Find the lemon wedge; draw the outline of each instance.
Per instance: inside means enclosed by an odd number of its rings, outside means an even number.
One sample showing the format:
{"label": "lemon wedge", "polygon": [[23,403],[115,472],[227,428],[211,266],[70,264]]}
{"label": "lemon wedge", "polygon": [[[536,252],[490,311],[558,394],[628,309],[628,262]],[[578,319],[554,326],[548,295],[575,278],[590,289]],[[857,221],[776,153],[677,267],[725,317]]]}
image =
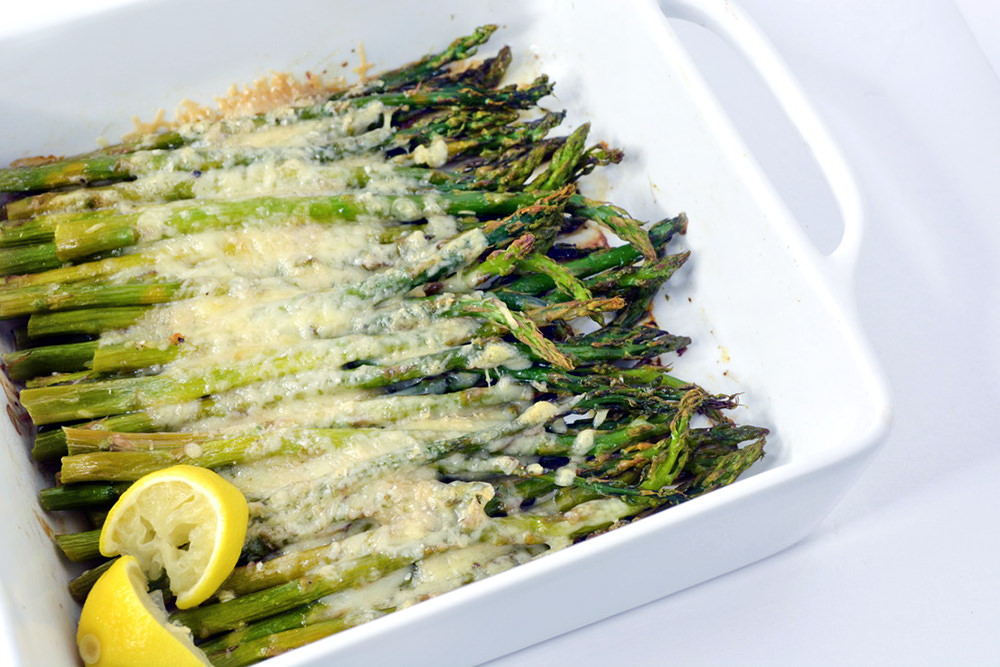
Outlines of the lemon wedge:
{"label": "lemon wedge", "polygon": [[126,490],[111,509],[102,528],[99,544],[100,552],[107,557],[122,554],[134,555],[148,579],[156,579],[165,571],[178,608],[184,609],[196,606],[210,597],[233,570],[241,553],[248,523],[248,508],[245,498],[235,486],[211,470],[189,465],[178,465],[143,476]]}
{"label": "lemon wedge", "polygon": [[147,591],[148,582],[137,560],[131,556],[123,556],[115,561],[93,586],[83,607],[76,637],[80,656],[88,667],[114,667],[130,665],[170,665],[174,667],[200,666],[210,664],[203,652],[195,646],[191,634],[187,629],[169,622],[161,601],[159,605]]}

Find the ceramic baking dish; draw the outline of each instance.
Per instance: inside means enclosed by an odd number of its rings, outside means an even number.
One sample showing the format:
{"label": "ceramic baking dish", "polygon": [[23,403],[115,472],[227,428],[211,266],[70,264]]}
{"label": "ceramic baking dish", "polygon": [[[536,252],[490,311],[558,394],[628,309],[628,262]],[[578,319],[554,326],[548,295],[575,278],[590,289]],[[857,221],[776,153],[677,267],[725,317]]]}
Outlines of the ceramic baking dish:
{"label": "ceramic baking dish", "polygon": [[[234,82],[246,83],[270,71],[343,70],[349,74],[362,41],[368,59],[380,68],[411,60],[486,22],[503,26],[484,53],[509,43],[525,77],[544,70],[558,83],[551,106],[568,109],[570,122],[591,121],[594,135],[626,150],[626,162],[589,182],[594,191],[650,221],[685,211],[691,222],[684,243],[694,252],[683,276],[674,279],[656,317],[663,328],[692,336],[695,343],[676,368],[715,392],[742,391],[741,420],[772,428],[766,457],[751,474],[728,487],[583,543],[273,659],[273,665],[477,663],[650,601],[773,554],[801,539],[828,512],[866,465],[889,424],[889,404],[883,381],[859,330],[850,297],[850,280],[863,226],[863,209],[847,168],[782,64],[743,13],[730,2],[682,0],[472,2],[448,0],[420,4],[389,0],[202,2],[202,0],[140,2],[68,24],[9,38],[0,44],[4,83],[0,90],[0,162],[35,154],[86,151],[98,137],[116,138],[129,129],[132,115],[150,118],[158,107],[172,109],[185,97],[206,103]],[[671,28],[667,17],[693,20],[724,36],[758,70],[810,147],[840,207],[845,229],[838,248],[829,256],[817,252],[780,200],[705,86]],[[64,590],[69,569],[49,542],[58,518],[43,515],[33,499],[44,478],[30,460],[24,435],[4,419],[0,482],[7,498],[0,520],[0,640],[6,635],[7,663],[70,665],[77,661],[73,639],[77,607]]]}

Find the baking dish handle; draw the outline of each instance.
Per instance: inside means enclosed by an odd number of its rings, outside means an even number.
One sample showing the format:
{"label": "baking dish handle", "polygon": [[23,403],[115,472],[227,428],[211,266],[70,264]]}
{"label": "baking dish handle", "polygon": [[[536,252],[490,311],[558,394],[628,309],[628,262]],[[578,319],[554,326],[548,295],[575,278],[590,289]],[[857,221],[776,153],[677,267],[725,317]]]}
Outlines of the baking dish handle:
{"label": "baking dish handle", "polygon": [[855,178],[816,112],[806,98],[795,78],[776,50],[749,16],[730,0],[659,0],[660,9],[666,16],[693,22],[718,34],[754,68],[787,114],[789,120],[809,147],[836,200],[844,225],[843,234],[838,245],[828,256],[831,268],[846,278],[852,274],[858,259],[864,222],[864,211],[861,194]]}

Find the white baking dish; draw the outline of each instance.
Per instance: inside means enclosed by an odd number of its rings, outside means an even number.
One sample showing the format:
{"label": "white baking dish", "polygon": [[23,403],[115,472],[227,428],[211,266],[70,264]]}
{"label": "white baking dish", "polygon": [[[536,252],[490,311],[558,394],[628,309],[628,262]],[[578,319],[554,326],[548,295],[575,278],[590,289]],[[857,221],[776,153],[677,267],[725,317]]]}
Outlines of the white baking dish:
{"label": "white baking dish", "polygon": [[[375,0],[218,3],[149,1],[0,42],[5,84],[0,88],[0,159],[86,150],[100,136],[116,138],[129,128],[131,115],[150,118],[158,107],[172,109],[183,97],[205,102],[235,82],[247,83],[270,71],[338,70],[356,65],[359,42],[378,69],[411,60],[486,22],[503,26],[484,53],[510,43],[526,76],[543,70],[557,82],[555,105],[570,110],[570,122],[592,121],[593,135],[625,149],[629,159],[591,182],[596,191],[650,221],[685,211],[692,222],[685,241],[695,255],[657,314],[663,328],[693,336],[695,343],[676,370],[715,391],[743,391],[740,420],[772,427],[766,459],[738,483],[602,536],[274,659],[273,665],[340,664],[474,664],[693,585],[772,554],[802,538],[824,516],[863,469],[889,424],[889,407],[884,385],[860,333],[850,300],[850,276],[860,240],[863,213],[847,169],[780,62],[732,2],[683,0],[470,2],[447,0],[422,4]],[[832,255],[819,255],[786,210],[712,98],[670,29],[666,16],[697,20],[731,41],[763,75],[812,149],[841,208],[846,232]],[[0,459],[0,480],[8,500],[0,517],[0,640],[6,633],[11,663],[76,664],[74,631],[77,609],[64,588],[69,570],[49,542],[57,519],[43,515],[32,499],[45,480],[29,459],[24,438],[7,422],[0,425],[5,454]]]}

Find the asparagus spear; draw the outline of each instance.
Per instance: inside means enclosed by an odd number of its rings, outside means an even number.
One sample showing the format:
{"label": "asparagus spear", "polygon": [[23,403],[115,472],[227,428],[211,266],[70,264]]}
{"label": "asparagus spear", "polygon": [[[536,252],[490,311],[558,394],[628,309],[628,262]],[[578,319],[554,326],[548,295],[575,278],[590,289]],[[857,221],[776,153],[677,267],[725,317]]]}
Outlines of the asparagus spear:
{"label": "asparagus spear", "polygon": [[37,376],[59,371],[83,370],[89,366],[97,346],[95,342],[81,342],[77,343],[31,348],[3,354],[2,357],[9,379],[21,381]]}
{"label": "asparagus spear", "polygon": [[[31,166],[0,169],[0,192],[27,192],[47,190],[65,186],[128,179],[146,170],[165,167],[170,164],[163,151],[158,149],[150,151],[139,151],[118,155],[92,155],[70,160]],[[483,108],[527,108],[552,92],[552,85],[543,75],[526,87],[511,86],[501,89],[479,90],[464,86],[428,90],[416,88],[404,91],[380,93],[345,99],[337,105],[326,103],[294,110],[299,119],[312,119],[329,115],[343,108],[358,108],[376,102],[388,107],[419,107],[426,108],[460,106]],[[186,169],[205,169],[227,164],[245,164],[257,159],[258,153],[250,151],[237,154],[206,154],[182,166]],[[335,156],[344,153],[336,151]]]}
{"label": "asparagus spear", "polygon": [[528,194],[505,195],[497,193],[453,192],[431,195],[398,195],[377,197],[346,194],[323,197],[265,197],[241,201],[200,203],[171,208],[155,228],[141,236],[141,213],[124,214],[109,212],[96,222],[90,215],[79,220],[65,220],[55,226],[53,242],[0,249],[0,272],[5,274],[34,272],[56,268],[64,262],[131,246],[142,240],[147,242],[171,235],[244,224],[249,220],[263,221],[304,219],[331,224],[369,218],[413,221],[432,213],[449,213],[510,214],[518,208],[535,202],[539,197]]}
{"label": "asparagus spear", "polygon": [[149,310],[146,306],[110,306],[103,308],[91,308],[76,310],[57,311],[45,313],[35,313],[28,318],[26,331],[29,338],[41,338],[49,336],[71,334],[98,335],[106,331],[125,328],[133,324]]}
{"label": "asparagus spear", "polygon": [[[628,244],[592,253],[582,258],[565,262],[562,267],[572,275],[578,277],[591,276],[609,269],[630,265],[643,256],[642,251],[629,242]],[[551,277],[537,273],[523,276],[495,291],[503,300],[516,299],[518,294],[536,294],[551,290],[555,285]],[[651,228],[648,234],[653,246],[666,244],[676,233],[683,233],[687,224],[686,216],[682,215],[662,221]]]}
{"label": "asparagus spear", "polygon": [[116,500],[128,485],[116,483],[99,483],[88,484],[62,485],[40,490],[39,495],[39,501],[42,508],[48,511],[71,509],[79,509],[96,506],[108,506]]}
{"label": "asparagus spear", "polygon": [[294,628],[273,632],[257,639],[242,643],[230,650],[212,654],[211,658],[212,664],[222,667],[235,667],[252,664],[258,661],[279,655],[292,649],[297,648],[344,630],[353,625],[345,619],[332,619]]}
{"label": "asparagus spear", "polygon": [[[387,614],[434,594],[444,587],[454,588],[510,568],[530,558],[539,552],[534,548],[498,546],[477,543],[469,546],[451,549],[418,561],[410,568],[403,568],[369,585],[355,591],[345,591],[240,628],[203,642],[201,647],[215,664],[237,665],[248,664],[295,646],[300,631],[338,632],[370,619],[374,615]],[[450,571],[450,577],[420,577],[425,566],[430,572]],[[442,561],[443,568],[434,561]]]}
{"label": "asparagus spear", "polygon": [[55,536],[55,541],[67,559],[74,562],[81,562],[95,559],[101,557],[98,545],[101,529],[97,529],[76,533],[68,533]]}
{"label": "asparagus spear", "polygon": [[[477,48],[488,40],[497,29],[496,25],[489,24],[476,28],[472,34],[457,38],[442,52],[428,55],[415,62],[402,67],[384,72],[366,82],[360,92],[366,93],[395,90],[415,85],[424,79],[438,74],[441,68],[451,63],[469,58],[477,52]],[[355,95],[359,92],[349,91]]]}
{"label": "asparagus spear", "polygon": [[343,589],[371,581],[401,567],[409,565],[414,559],[410,557],[374,553],[349,563],[332,565],[319,574],[295,579],[279,585],[229,600],[174,613],[171,619],[190,628],[197,638],[204,638],[228,630],[232,630],[247,623],[280,613],[319,599]]}
{"label": "asparagus spear", "polygon": [[[63,457],[59,476],[63,484],[73,484],[89,480],[116,481],[134,481],[150,472],[181,463],[211,468],[217,468],[282,454],[318,453],[323,450],[342,449],[362,445],[376,439],[393,438],[416,445],[424,441],[434,442],[440,433],[415,430],[372,428],[347,428],[343,429],[297,429],[287,433],[251,433],[214,439],[190,434],[168,434],[165,439],[175,447],[133,448],[77,453]],[[74,445],[73,439],[78,430],[68,432],[70,450]]]}
{"label": "asparagus spear", "polygon": [[[175,130],[166,132],[143,135],[135,139],[65,160],[50,161],[44,164],[0,170],[0,191],[44,189],[61,185],[113,178],[119,175],[114,169],[114,158],[145,150],[173,149],[192,141],[192,136]],[[448,48],[437,54],[429,55],[412,64],[382,73],[359,91],[351,91],[355,94],[389,91],[412,86],[426,77],[439,73],[442,67],[450,63],[467,58],[475,53],[477,48],[495,32],[497,26],[483,26],[476,29],[473,34],[456,39]],[[477,81],[482,87],[490,87],[506,68],[510,56],[500,55],[486,70],[493,73],[480,77]],[[314,107],[301,114],[305,117],[315,116],[318,109]],[[333,97],[344,97],[340,94]]]}

